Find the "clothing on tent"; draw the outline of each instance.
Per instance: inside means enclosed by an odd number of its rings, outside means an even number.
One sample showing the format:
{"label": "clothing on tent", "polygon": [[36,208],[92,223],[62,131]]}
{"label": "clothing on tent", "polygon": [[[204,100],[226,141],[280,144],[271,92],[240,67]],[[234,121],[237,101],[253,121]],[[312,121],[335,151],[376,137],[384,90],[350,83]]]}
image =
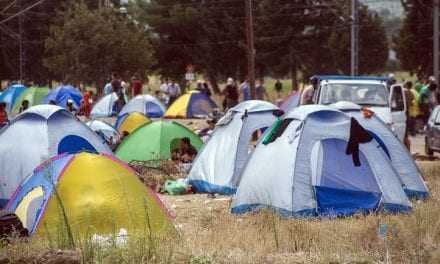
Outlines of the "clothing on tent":
{"label": "clothing on tent", "polygon": [[355,214],[385,211],[386,212],[411,212],[411,204],[403,188],[398,174],[392,165],[391,161],[381,149],[380,144],[374,139],[358,145],[359,166],[355,166],[352,156],[345,153],[351,137],[352,120],[350,116],[331,107],[319,105],[308,105],[299,107],[286,114],[282,119],[293,119],[282,134],[271,143],[266,145],[260,141],[253,153],[249,158],[240,176],[240,181],[231,206],[233,213],[240,214],[265,208],[273,209],[285,217],[337,217],[350,216]]}
{"label": "clothing on tent", "polygon": [[357,120],[352,117],[351,120],[350,133],[350,137],[347,145],[346,152],[347,155],[352,155],[353,161],[353,162],[357,167],[361,166],[359,156],[359,144],[371,142],[373,138],[358,122]]}

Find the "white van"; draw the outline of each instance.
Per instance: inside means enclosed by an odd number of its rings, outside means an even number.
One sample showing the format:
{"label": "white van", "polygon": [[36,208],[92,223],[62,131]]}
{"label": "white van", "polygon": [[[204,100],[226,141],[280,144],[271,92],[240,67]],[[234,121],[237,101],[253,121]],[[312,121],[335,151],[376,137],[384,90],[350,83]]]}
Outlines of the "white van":
{"label": "white van", "polygon": [[397,84],[387,88],[387,82],[385,78],[367,77],[344,77],[333,76],[329,77],[323,76],[319,76],[319,85],[314,94],[313,101],[318,104],[328,105],[342,101],[348,101],[369,109],[376,113],[378,117],[382,119],[398,138],[403,142],[406,128],[406,110],[407,108],[403,85]]}

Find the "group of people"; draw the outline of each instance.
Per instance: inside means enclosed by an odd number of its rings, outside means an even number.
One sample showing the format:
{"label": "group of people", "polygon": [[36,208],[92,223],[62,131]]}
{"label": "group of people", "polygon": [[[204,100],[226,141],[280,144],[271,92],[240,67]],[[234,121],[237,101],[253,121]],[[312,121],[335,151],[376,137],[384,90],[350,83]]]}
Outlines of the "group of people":
{"label": "group of people", "polygon": [[[236,82],[233,78],[228,78],[226,85],[221,93],[224,97],[222,104],[224,110],[229,109],[237,105],[240,101],[240,92],[241,94],[242,101],[252,100],[251,92],[251,88],[250,83],[248,79],[246,79],[238,86]],[[264,84],[264,79],[260,79],[256,81],[255,90],[255,100],[271,100],[267,92],[266,88]],[[282,89],[282,84],[278,79],[274,87],[277,92],[277,96],[281,97]]]}
{"label": "group of people", "polygon": [[420,132],[428,121],[430,115],[432,111],[439,103],[439,94],[437,90],[437,84],[435,78],[432,76],[428,78],[421,78],[414,84],[410,81],[405,82],[404,86],[405,90],[405,95],[408,107],[407,108],[407,131],[409,135],[413,136]]}

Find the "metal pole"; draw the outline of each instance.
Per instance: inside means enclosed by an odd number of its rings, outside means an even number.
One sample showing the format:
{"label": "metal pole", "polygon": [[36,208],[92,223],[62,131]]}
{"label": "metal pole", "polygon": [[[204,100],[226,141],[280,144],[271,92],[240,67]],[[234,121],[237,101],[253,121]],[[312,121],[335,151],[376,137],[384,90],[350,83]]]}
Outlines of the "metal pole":
{"label": "metal pole", "polygon": [[[23,80],[24,76],[23,77],[24,69],[24,58],[23,39],[23,17],[21,13],[19,16],[18,23],[19,21],[19,75],[20,83],[23,84]],[[21,0],[18,0],[18,4],[19,10],[20,12],[22,9]]]}
{"label": "metal pole", "polygon": [[433,50],[434,48],[433,54],[434,58],[433,59],[434,70],[434,74],[437,84],[439,80],[440,63],[439,58],[440,45],[439,40],[439,32],[440,28],[439,21],[439,0],[434,0],[434,10],[433,17],[434,21],[433,22],[434,26],[433,39]]}
{"label": "metal pole", "polygon": [[359,26],[358,5],[358,0],[352,0],[352,5],[351,3],[352,11],[352,16],[351,37],[351,76],[355,76],[359,74]]}
{"label": "metal pole", "polygon": [[248,77],[250,86],[251,96],[252,99],[255,99],[255,59],[254,38],[253,23],[253,19],[252,0],[245,0],[246,4],[246,22],[247,44],[248,67]]}

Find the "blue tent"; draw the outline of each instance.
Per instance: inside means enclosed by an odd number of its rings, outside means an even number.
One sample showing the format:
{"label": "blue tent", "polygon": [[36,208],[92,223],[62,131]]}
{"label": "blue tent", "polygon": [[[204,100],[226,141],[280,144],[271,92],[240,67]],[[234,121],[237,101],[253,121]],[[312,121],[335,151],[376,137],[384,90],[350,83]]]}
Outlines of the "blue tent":
{"label": "blue tent", "polygon": [[70,85],[66,85],[64,86],[60,86],[53,90],[43,99],[43,104],[47,104],[51,101],[53,101],[59,106],[66,108],[67,104],[67,102],[69,99],[73,101],[73,104],[76,109],[79,109],[80,105],[81,105],[82,95],[80,91],[74,87]]}
{"label": "blue tent", "polygon": [[238,185],[240,179],[240,175],[246,163],[247,158],[250,156],[249,148],[254,132],[264,128],[270,127],[278,119],[274,112],[280,109],[269,102],[255,100],[249,100],[241,103],[235,107],[230,109],[223,119],[218,122],[214,131],[211,137],[199,153],[192,167],[188,177],[190,183],[198,192],[205,193],[216,193],[230,195],[234,194]]}
{"label": "blue tent", "polygon": [[231,206],[233,213],[240,214],[266,207],[271,208],[286,217],[338,217],[371,212],[411,212],[412,205],[405,192],[398,174],[386,154],[381,149],[381,144],[373,137],[368,137],[368,132],[352,117],[334,108],[317,105],[299,106],[286,114],[279,125],[274,125],[258,145],[248,160],[241,174],[238,188]]}
{"label": "blue tent", "polygon": [[11,111],[18,97],[25,91],[26,87],[23,85],[19,84],[15,84],[8,87],[0,96],[0,102],[4,102],[7,104],[7,108],[6,109],[8,113]]}

